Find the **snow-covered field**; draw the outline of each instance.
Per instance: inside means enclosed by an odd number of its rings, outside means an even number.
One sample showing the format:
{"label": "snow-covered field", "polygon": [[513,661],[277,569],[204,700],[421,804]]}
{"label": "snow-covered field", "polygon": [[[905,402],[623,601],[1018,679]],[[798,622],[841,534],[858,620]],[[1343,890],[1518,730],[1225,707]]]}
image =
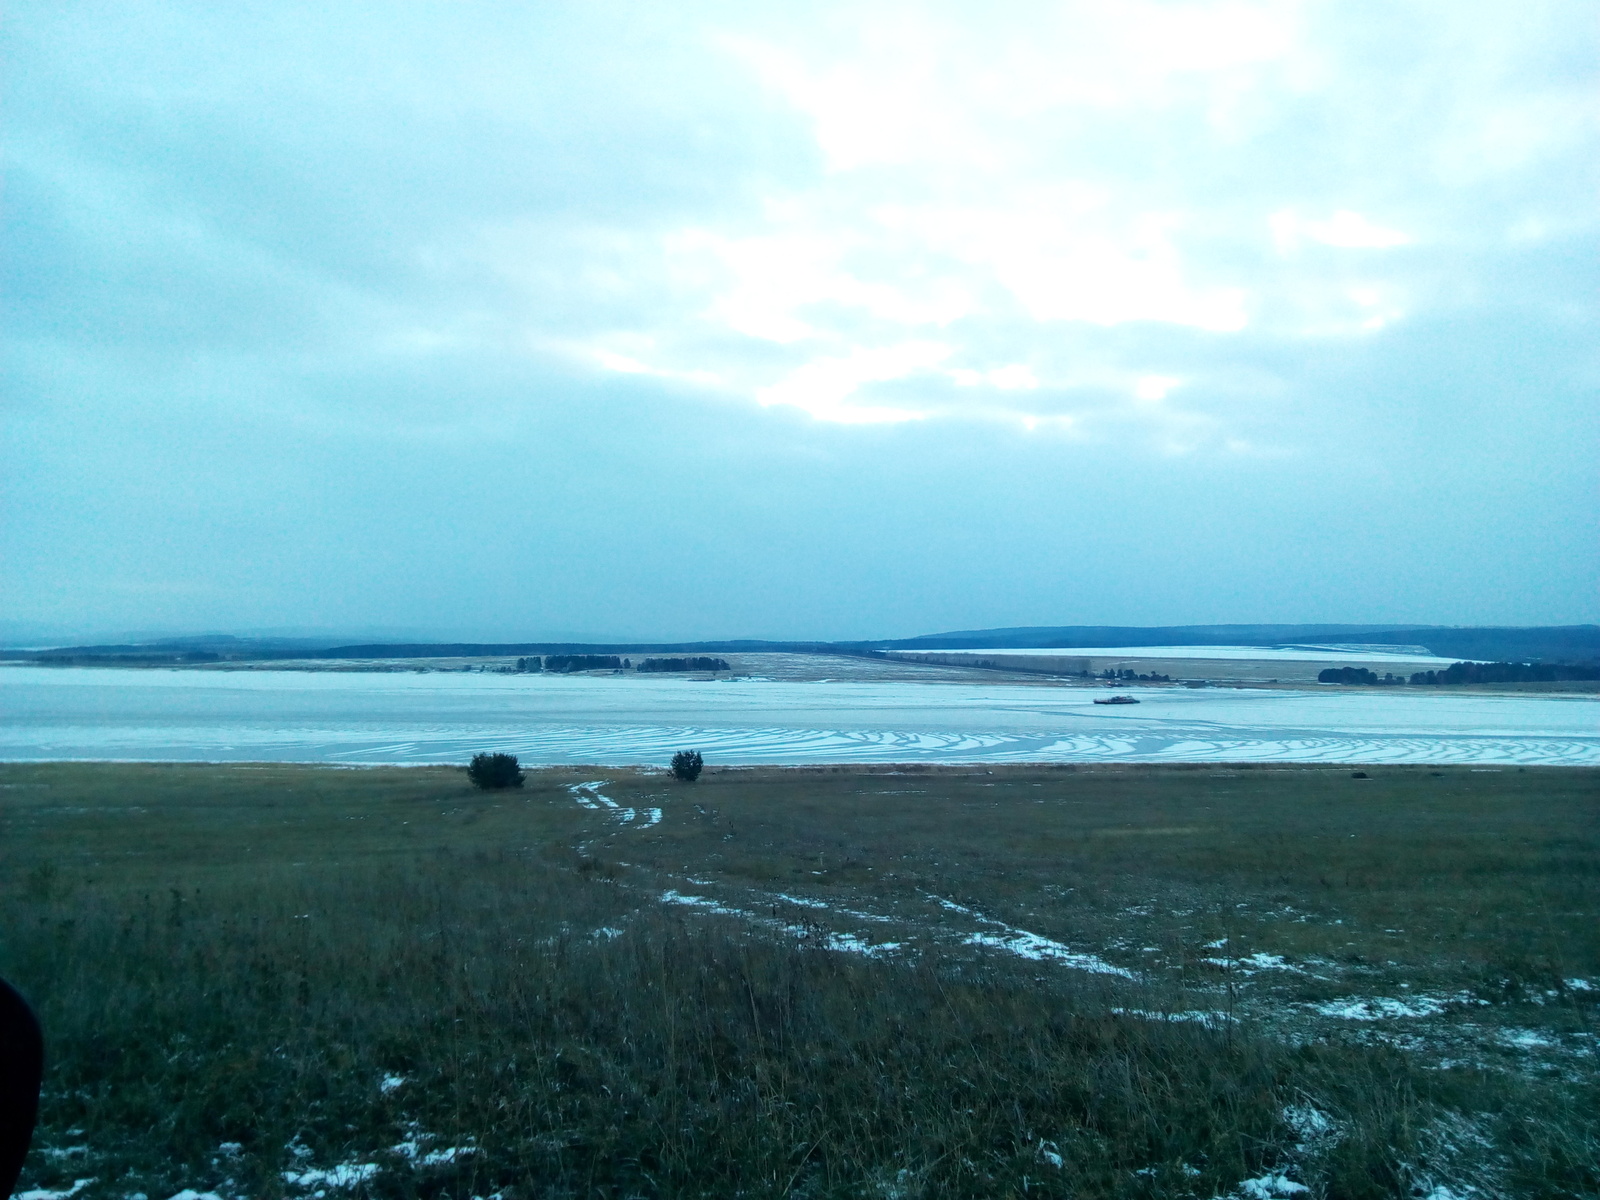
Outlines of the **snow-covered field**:
{"label": "snow-covered field", "polygon": [[1600,763],[1600,697],[1400,691],[1128,688],[1140,706],[1093,706],[1098,689],[987,684],[726,679],[709,681],[629,675],[585,676],[0,667],[0,760],[87,759],[404,763],[459,762],[481,749],[513,752],[529,764],[664,762],[674,750],[692,745],[717,764],[796,764],[822,762],[1225,761],[1456,762],[1580,765]]}
{"label": "snow-covered field", "polygon": [[990,658],[1002,656],[1150,659],[1155,660],[1266,661],[1289,662],[1357,662],[1365,664],[1406,664],[1416,670],[1446,667],[1459,660],[1434,656],[1402,647],[1382,648],[1350,646],[1319,645],[1267,647],[1233,646],[1178,646],[966,649],[917,651],[900,649],[896,654],[909,655],[924,653],[941,656],[962,655]]}

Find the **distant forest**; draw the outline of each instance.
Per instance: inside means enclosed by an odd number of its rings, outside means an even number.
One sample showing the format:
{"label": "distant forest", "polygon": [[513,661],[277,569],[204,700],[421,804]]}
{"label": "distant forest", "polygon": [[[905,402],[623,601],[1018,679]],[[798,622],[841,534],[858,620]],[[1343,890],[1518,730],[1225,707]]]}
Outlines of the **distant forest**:
{"label": "distant forest", "polygon": [[[1447,685],[1600,680],[1600,667],[1593,667],[1505,662],[1456,662],[1447,668],[1413,673],[1408,679],[1411,685]],[[1369,685],[1397,685],[1407,683],[1406,677],[1387,673],[1381,677],[1367,668],[1344,667],[1324,669],[1318,676],[1318,682]]]}
{"label": "distant forest", "polygon": [[544,670],[548,672],[567,673],[581,671],[611,669],[616,670],[623,670],[629,665],[627,661],[616,655],[592,655],[575,654],[571,655],[549,655],[544,657]]}

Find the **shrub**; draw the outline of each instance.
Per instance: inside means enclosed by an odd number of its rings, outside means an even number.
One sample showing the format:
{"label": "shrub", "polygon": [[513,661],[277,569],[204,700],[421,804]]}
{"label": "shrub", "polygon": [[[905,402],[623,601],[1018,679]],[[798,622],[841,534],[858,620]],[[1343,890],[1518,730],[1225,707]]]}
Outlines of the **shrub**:
{"label": "shrub", "polygon": [[693,782],[700,776],[703,766],[703,757],[697,750],[682,750],[675,754],[671,762],[671,772],[674,777],[685,782]]}
{"label": "shrub", "polygon": [[479,753],[473,757],[467,769],[468,777],[478,788],[487,790],[523,786],[524,776],[520,769],[516,756],[503,753]]}

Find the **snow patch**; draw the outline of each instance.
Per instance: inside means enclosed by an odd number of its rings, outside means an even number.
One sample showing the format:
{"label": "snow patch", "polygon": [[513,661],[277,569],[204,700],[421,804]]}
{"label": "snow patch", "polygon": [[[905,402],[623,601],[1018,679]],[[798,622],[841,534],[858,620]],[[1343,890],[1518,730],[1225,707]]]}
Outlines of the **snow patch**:
{"label": "snow patch", "polygon": [[422,1135],[394,1145],[391,1150],[418,1166],[427,1167],[445,1165],[455,1162],[459,1158],[477,1153],[477,1147],[469,1145],[444,1148],[428,1151],[422,1150],[422,1142],[431,1139],[432,1135]]}
{"label": "snow patch", "polygon": [[1502,1044],[1517,1049],[1528,1050],[1552,1047],[1556,1042],[1547,1035],[1531,1029],[1502,1029],[1497,1038]]}
{"label": "snow patch", "polygon": [[1273,1200],[1308,1193],[1309,1189],[1306,1185],[1292,1181],[1282,1174],[1270,1172],[1250,1179],[1244,1180],[1237,1184],[1232,1195],[1252,1200]]}
{"label": "snow patch", "polygon": [[408,1081],[406,1076],[395,1074],[386,1074],[379,1083],[380,1093],[387,1094],[394,1092]]}
{"label": "snow patch", "polygon": [[1114,1014],[1155,1021],[1199,1023],[1209,1028],[1219,1027],[1238,1020],[1226,1012],[1203,1010],[1190,1010],[1171,1012],[1131,1009],[1117,1007],[1109,1010]]}
{"label": "snow patch", "polygon": [[1075,952],[1063,944],[1023,930],[1011,930],[1008,937],[981,933],[970,934],[964,941],[969,945],[981,945],[1005,950],[1022,958],[1037,961],[1054,961],[1069,967],[1099,974],[1114,975],[1130,979],[1134,978],[1133,972],[1109,963],[1093,955]]}
{"label": "snow patch", "polygon": [[1463,992],[1448,996],[1415,995],[1404,1000],[1388,997],[1356,998],[1312,1004],[1307,1006],[1321,1015],[1343,1019],[1363,1021],[1436,1016],[1453,1006],[1472,1005],[1484,1005],[1488,1002]]}
{"label": "snow patch", "polygon": [[1109,963],[1095,955],[1075,952],[1063,944],[979,913],[974,910],[930,893],[923,894],[948,911],[956,912],[1002,931],[1000,935],[973,933],[964,940],[965,944],[998,948],[1032,961],[1054,961],[1073,968],[1100,974],[1108,974],[1133,979],[1133,972]]}
{"label": "snow patch", "polygon": [[[681,905],[719,914],[740,917],[758,926],[803,940],[817,937],[817,944],[827,949],[873,956],[890,953],[899,948],[900,943],[887,943],[873,944],[854,934],[823,931],[773,920],[742,909],[724,905],[708,897],[688,895],[669,889],[661,895],[662,902]],[[819,904],[814,907],[827,908]]]}
{"label": "snow patch", "polygon": [[584,783],[569,785],[568,790],[578,804],[584,808],[593,809],[601,807],[597,800],[601,799],[597,790],[606,785],[603,780]]}
{"label": "snow patch", "polygon": [[14,1200],[64,1200],[75,1195],[90,1184],[95,1181],[95,1177],[76,1179],[70,1188],[59,1190],[53,1190],[41,1188],[15,1193]]}
{"label": "snow patch", "polygon": [[665,903],[697,908],[721,914],[749,918],[753,915],[741,909],[726,906],[708,897],[687,895],[670,889],[662,893],[661,900]]}
{"label": "snow patch", "polygon": [[364,1163],[348,1162],[326,1169],[310,1168],[303,1171],[288,1170],[281,1173],[285,1183],[304,1188],[323,1186],[344,1189],[351,1188],[367,1181],[381,1171],[377,1163]]}

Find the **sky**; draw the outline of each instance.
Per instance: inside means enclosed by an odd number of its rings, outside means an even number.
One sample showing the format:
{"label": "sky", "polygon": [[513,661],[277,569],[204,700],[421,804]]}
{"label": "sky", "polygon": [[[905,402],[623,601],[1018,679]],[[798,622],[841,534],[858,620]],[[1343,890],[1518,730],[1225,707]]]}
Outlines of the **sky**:
{"label": "sky", "polygon": [[1600,19],[1589,1],[1555,2],[832,4],[93,3],[10,1],[0,43],[0,629],[46,633],[315,631],[493,639],[869,638],[1002,626],[1280,622],[1552,624],[1600,621]]}

